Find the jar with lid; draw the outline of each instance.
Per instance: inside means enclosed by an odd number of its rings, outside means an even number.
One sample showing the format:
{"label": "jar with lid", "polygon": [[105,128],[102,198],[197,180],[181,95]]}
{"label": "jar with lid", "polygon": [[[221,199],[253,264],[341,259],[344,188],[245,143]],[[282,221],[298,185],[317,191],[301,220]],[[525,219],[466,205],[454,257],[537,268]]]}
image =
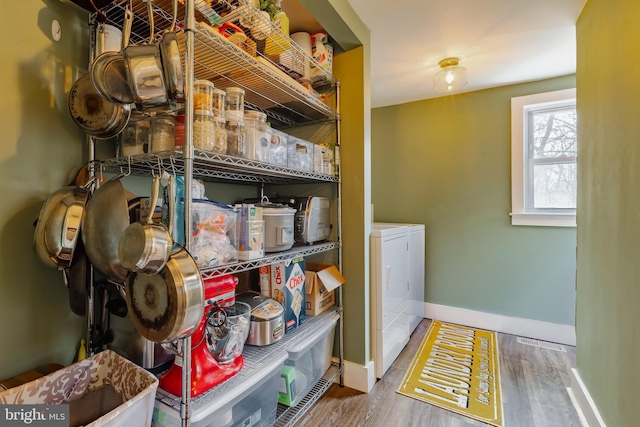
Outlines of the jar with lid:
{"label": "jar with lid", "polygon": [[248,158],[264,162],[269,162],[269,146],[272,135],[272,130],[270,126],[266,121],[267,115],[263,112],[251,110],[246,110],[244,116],[245,118],[246,142],[248,153]]}
{"label": "jar with lid", "polygon": [[151,119],[150,126],[150,152],[159,152],[173,150],[175,143],[175,119],[173,115],[168,113],[158,113]]}
{"label": "jar with lid", "polygon": [[244,119],[244,100],[245,92],[242,88],[236,87],[230,87],[226,89],[225,116],[227,121],[236,122],[242,122]]}
{"label": "jar with lid", "polygon": [[224,90],[216,88],[214,88],[212,95],[212,105],[214,116],[225,118],[226,98],[226,94]]}
{"label": "jar with lid", "polygon": [[214,127],[215,139],[213,151],[217,153],[223,154],[227,154],[227,139],[228,139],[226,127],[226,120],[222,117],[214,117]]}
{"label": "jar with lid", "polygon": [[213,107],[213,101],[214,85],[211,81],[207,80],[195,80],[194,83],[193,95],[194,105],[194,110],[203,110],[212,111]]}
{"label": "jar with lid", "polygon": [[245,128],[243,122],[228,121],[226,122],[227,138],[227,154],[232,156],[241,157],[246,157],[245,136]]}
{"label": "jar with lid", "polygon": [[133,111],[125,129],[119,134],[119,154],[122,156],[129,156],[143,154],[148,151],[150,121],[147,115],[140,111]]}
{"label": "jar with lid", "polygon": [[194,110],[193,129],[193,145],[195,149],[207,151],[213,151],[215,143],[214,115],[212,111],[202,110]]}

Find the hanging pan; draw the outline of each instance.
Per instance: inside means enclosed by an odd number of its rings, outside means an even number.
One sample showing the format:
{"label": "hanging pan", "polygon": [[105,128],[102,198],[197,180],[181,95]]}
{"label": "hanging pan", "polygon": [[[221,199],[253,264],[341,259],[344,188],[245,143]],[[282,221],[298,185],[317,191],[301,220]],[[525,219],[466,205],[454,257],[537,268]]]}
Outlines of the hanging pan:
{"label": "hanging pan", "polygon": [[127,278],[126,285],[126,297],[128,312],[135,327],[142,336],[151,341],[161,343],[174,341],[191,335],[202,319],[204,312],[204,293],[202,277],[195,261],[186,249],[181,247],[170,254],[166,264],[159,273],[153,275],[144,273],[130,273]]}
{"label": "hanging pan", "polygon": [[121,264],[131,272],[142,272],[150,274],[156,274],[163,268],[168,259],[173,243],[170,233],[164,225],[154,223],[152,219],[158,196],[160,184],[160,176],[156,176],[153,182],[152,193],[149,212],[145,220],[132,223],[125,230],[120,238],[118,250],[119,257]]}
{"label": "hanging pan", "polygon": [[168,99],[179,104],[184,102],[184,77],[179,46],[175,30],[177,14],[178,10],[177,5],[178,0],[172,0],[172,14],[173,18],[171,26],[168,31],[164,33],[159,44],[159,48],[162,65],[163,74],[165,81]]}
{"label": "hanging pan", "polygon": [[[96,92],[106,100],[113,103],[132,104],[135,100],[129,86],[122,52],[107,51],[98,56],[91,64],[89,72],[92,84]],[[128,44],[130,36],[133,17],[133,13],[128,5],[124,14],[124,18],[121,50],[124,50]]]}
{"label": "hanging pan", "polygon": [[98,94],[91,83],[90,74],[85,74],[78,79],[73,85],[69,93],[69,111],[74,121],[89,135],[97,139],[108,139],[116,136],[124,129],[128,122],[131,112],[131,108],[129,104],[119,104],[108,101]]}
{"label": "hanging pan", "polygon": [[147,44],[139,45],[129,45],[123,49],[123,53],[125,68],[130,87],[138,109],[151,111],[162,110],[166,110],[169,104],[164,77],[160,54],[158,46],[154,44],[154,20],[152,0],[147,1],[148,18],[150,26],[150,36]]}

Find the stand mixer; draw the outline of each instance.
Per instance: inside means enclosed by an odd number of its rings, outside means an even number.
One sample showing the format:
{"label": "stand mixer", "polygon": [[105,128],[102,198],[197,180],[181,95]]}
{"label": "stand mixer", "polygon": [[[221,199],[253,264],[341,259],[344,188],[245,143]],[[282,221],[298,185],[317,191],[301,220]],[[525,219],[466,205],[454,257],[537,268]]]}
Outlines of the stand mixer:
{"label": "stand mixer", "polygon": [[[228,311],[235,304],[235,289],[239,279],[231,275],[225,275],[213,279],[205,280],[204,285],[205,304],[204,315],[196,330],[191,336],[191,396],[195,397],[207,391],[238,373],[243,368],[244,360],[241,354],[244,343],[241,339],[245,336],[243,328],[248,331],[248,324],[243,326],[234,325],[230,328],[225,329],[225,336],[212,337],[213,330],[218,330],[225,325],[227,318],[226,307]],[[159,378],[159,388],[180,397],[182,389],[182,356],[178,354],[169,370]],[[212,340],[214,348],[210,348]]]}

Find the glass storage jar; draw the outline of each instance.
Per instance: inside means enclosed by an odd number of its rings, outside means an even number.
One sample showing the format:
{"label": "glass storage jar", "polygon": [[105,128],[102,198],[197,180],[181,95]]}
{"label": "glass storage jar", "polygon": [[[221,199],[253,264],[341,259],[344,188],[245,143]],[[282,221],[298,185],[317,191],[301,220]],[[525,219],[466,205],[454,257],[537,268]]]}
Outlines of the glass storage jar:
{"label": "glass storage jar", "polygon": [[195,149],[207,151],[213,151],[215,143],[215,138],[214,115],[212,111],[202,110],[194,110],[193,131],[193,145]]}
{"label": "glass storage jar", "polygon": [[173,150],[175,143],[175,119],[173,115],[168,113],[159,113],[150,119],[150,152],[159,152]]}
{"label": "glass storage jar", "polygon": [[242,122],[244,119],[244,100],[245,92],[242,88],[236,87],[230,87],[226,89],[225,116],[227,121],[234,122]]}
{"label": "glass storage jar", "polygon": [[194,105],[194,110],[202,110],[213,111],[213,101],[214,85],[211,81],[205,80],[195,80],[194,83],[193,95]]}
{"label": "glass storage jar", "polygon": [[214,88],[212,95],[212,105],[214,116],[225,118],[226,98],[226,94],[224,90],[216,88]]}
{"label": "glass storage jar", "polygon": [[214,117],[214,127],[215,139],[213,151],[217,153],[223,154],[227,153],[227,138],[226,122],[223,117]]}
{"label": "glass storage jar", "polygon": [[227,138],[227,154],[232,156],[241,157],[246,157],[245,136],[245,128],[243,122],[228,121],[226,122]]}
{"label": "glass storage jar", "polygon": [[149,136],[149,130],[150,126],[149,117],[141,111],[132,111],[128,124],[119,136],[119,154],[124,157],[141,154],[148,152]]}

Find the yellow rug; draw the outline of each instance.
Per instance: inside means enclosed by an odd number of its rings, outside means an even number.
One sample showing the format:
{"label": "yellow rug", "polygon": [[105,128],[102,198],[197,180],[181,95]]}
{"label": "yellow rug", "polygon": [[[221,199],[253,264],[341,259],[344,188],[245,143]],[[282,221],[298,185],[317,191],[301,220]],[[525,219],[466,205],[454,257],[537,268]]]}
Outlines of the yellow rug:
{"label": "yellow rug", "polygon": [[397,392],[410,397],[448,410],[479,421],[499,427],[503,427],[503,416],[499,375],[499,358],[496,332],[481,330],[458,325],[445,323],[433,320],[420,347]]}

